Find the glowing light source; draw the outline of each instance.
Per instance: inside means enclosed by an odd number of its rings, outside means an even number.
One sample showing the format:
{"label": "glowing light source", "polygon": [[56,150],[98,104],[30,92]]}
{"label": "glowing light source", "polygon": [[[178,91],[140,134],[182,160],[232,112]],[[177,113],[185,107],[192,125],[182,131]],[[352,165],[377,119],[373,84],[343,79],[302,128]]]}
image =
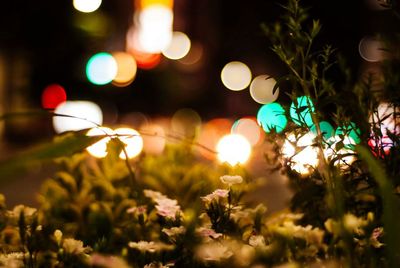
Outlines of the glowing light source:
{"label": "glowing light source", "polygon": [[338,136],[332,136],[328,141],[328,146],[324,149],[324,153],[325,157],[328,161],[333,161],[334,165],[342,169],[346,169],[356,160],[355,153],[349,146],[345,146],[355,142],[350,138],[344,139]]}
{"label": "glowing light source", "polygon": [[57,106],[54,112],[57,114],[71,116],[73,117],[55,116],[53,118],[53,127],[57,133],[61,133],[67,131],[76,131],[91,128],[97,125],[102,125],[103,116],[102,112],[99,106],[93,102],[85,101],[66,101]]}
{"label": "glowing light source", "polygon": [[46,87],[42,93],[42,107],[46,109],[53,109],[57,107],[60,103],[65,102],[67,98],[66,93],[63,87],[57,84],[51,84]]}
{"label": "glowing light source", "polygon": [[141,8],[145,8],[154,5],[162,5],[167,7],[171,9],[173,8],[173,5],[174,1],[172,0],[141,0],[140,2]]}
{"label": "glowing light source", "polygon": [[[322,135],[325,140],[327,140],[330,138],[334,135],[335,131],[330,123],[326,121],[322,121],[319,123],[319,127]],[[317,131],[316,125],[312,125],[311,129],[310,127],[311,132],[315,134],[316,135],[318,134]]]}
{"label": "glowing light source", "polygon": [[145,136],[143,133],[144,151],[149,154],[153,154],[157,155],[162,153],[165,147],[166,143],[165,132],[162,126],[155,124],[149,124],[151,125],[146,125],[140,128],[141,132],[146,134]]}
{"label": "glowing light source", "polygon": [[173,60],[177,60],[182,58],[186,56],[190,50],[191,44],[189,37],[185,34],[181,32],[173,32],[172,39],[168,47],[162,51],[162,54],[166,57]]}
{"label": "glowing light source", "polygon": [[137,65],[135,60],[132,55],[129,54],[124,52],[116,52],[112,54],[117,64],[117,71],[116,75],[113,80],[113,84],[117,85],[118,86],[126,86],[130,84],[134,79],[137,71]]}
{"label": "glowing light source", "polygon": [[[216,118],[209,121],[202,126],[201,132],[199,136],[198,143],[201,144],[206,148],[213,150],[216,146],[221,137],[230,133],[232,123],[230,120],[223,118]],[[200,154],[206,158],[211,160],[215,159],[215,155],[208,150],[203,150],[205,149],[199,148],[202,150],[199,150]]]}
{"label": "glowing light source", "polygon": [[119,157],[122,159],[126,159],[126,157],[125,153],[126,152],[128,158],[130,159],[135,157],[140,154],[143,148],[143,140],[140,134],[136,130],[129,128],[119,128],[115,130],[114,131],[116,135],[125,145],[125,152],[123,150],[120,154]]}
{"label": "glowing light source", "polygon": [[296,137],[296,135],[292,133],[293,134],[288,135],[282,147],[282,154],[288,161],[290,168],[303,175],[310,174],[317,166],[319,162],[318,154],[318,150],[314,145],[313,147],[315,136],[313,133],[310,132],[300,137]]}
{"label": "glowing light source", "polygon": [[349,124],[344,126],[340,126],[336,129],[335,134],[337,136],[344,136],[345,142],[346,140],[347,139],[351,139],[350,142],[348,142],[345,144],[351,146],[348,148],[352,148],[353,147],[352,145],[360,143],[361,139],[360,138],[361,132],[359,128],[358,129],[356,125],[354,122],[350,122]]}
{"label": "glowing light source", "polygon": [[276,84],[276,80],[268,75],[260,75],[253,79],[253,80],[250,85],[250,94],[253,99],[257,102],[261,104],[265,104],[274,102],[278,97],[279,93],[279,89],[278,87],[274,93],[273,92],[274,87]]}
{"label": "glowing light source", "polygon": [[233,166],[237,164],[244,164],[249,159],[251,152],[251,146],[245,137],[237,134],[232,134],[224,136],[220,139],[217,145],[216,150],[218,154],[218,159],[222,162],[226,162]]}
{"label": "glowing light source", "polygon": [[167,48],[171,41],[172,37],[172,33],[173,13],[171,9],[162,5],[152,5],[147,7],[139,12],[138,17],[139,26],[137,30],[138,34],[137,38],[141,47],[141,51],[149,53],[159,53],[163,50]]}
{"label": "glowing light source", "polygon": [[315,111],[315,109],[312,100],[307,96],[301,96],[296,99],[296,101],[292,102],[290,109],[290,116],[294,123],[300,126],[305,125],[309,127],[313,124],[312,117],[311,113]]}
{"label": "glowing light source", "polygon": [[254,146],[258,144],[261,140],[263,133],[258,124],[255,118],[242,118],[238,120],[232,125],[231,133],[234,134],[238,134],[244,136],[249,142],[252,146]]}
{"label": "glowing light source", "polygon": [[75,9],[81,12],[88,13],[96,11],[100,6],[102,2],[102,0],[73,0],[73,5]]}
{"label": "glowing light source", "polygon": [[262,106],[259,110],[257,116],[257,120],[259,125],[261,125],[265,132],[269,133],[272,129],[273,129],[278,133],[282,132],[286,126],[287,124],[287,119],[286,117],[284,108],[278,103],[270,103]]}
{"label": "glowing light source", "polygon": [[[86,149],[91,155],[97,158],[103,158],[108,154],[107,151],[107,144],[110,140],[112,138],[108,137],[106,137],[86,148]],[[114,133],[112,129],[105,127],[96,127],[98,128],[93,128],[88,131],[86,135],[89,136],[111,135],[115,134]]]}
{"label": "glowing light source", "polygon": [[87,63],[86,68],[86,74],[89,81],[94,84],[99,85],[104,85],[111,82],[115,78],[117,74],[118,69],[116,60],[114,58],[111,54],[105,52],[101,52],[92,56]]}
{"label": "glowing light source", "polygon": [[251,72],[248,66],[245,64],[236,60],[225,65],[221,72],[221,79],[224,86],[231,90],[236,91],[242,90],[244,89],[250,84],[252,76]]}
{"label": "glowing light source", "polygon": [[384,59],[385,56],[384,51],[384,46],[382,42],[375,38],[370,36],[369,36],[362,38],[359,44],[359,53],[362,58],[366,61],[371,62],[378,62]]}

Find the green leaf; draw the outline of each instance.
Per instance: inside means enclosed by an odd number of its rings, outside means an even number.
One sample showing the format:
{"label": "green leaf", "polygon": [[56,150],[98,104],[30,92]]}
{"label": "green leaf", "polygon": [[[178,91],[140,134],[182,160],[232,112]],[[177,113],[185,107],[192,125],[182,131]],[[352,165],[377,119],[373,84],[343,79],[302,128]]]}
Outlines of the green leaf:
{"label": "green leaf", "polygon": [[59,137],[53,141],[28,150],[0,162],[0,182],[5,179],[10,179],[14,175],[29,168],[33,164],[42,162],[61,157],[69,156],[84,149],[94,143],[105,137],[105,135],[93,136],[90,137],[80,133],[75,133],[64,137]]}

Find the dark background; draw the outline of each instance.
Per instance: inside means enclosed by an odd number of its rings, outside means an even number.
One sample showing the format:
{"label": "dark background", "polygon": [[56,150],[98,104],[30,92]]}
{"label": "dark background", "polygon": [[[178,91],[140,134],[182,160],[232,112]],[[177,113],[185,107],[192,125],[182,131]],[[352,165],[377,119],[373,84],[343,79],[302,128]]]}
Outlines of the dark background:
{"label": "dark background", "polygon": [[[105,115],[105,123],[118,123],[119,117],[129,112],[141,112],[151,116],[170,116],[180,108],[191,108],[197,111],[204,121],[216,117],[230,117],[235,118],[248,115],[255,115],[260,106],[252,100],[248,91],[233,92],[224,88],[220,79],[220,70],[228,62],[236,59],[245,63],[252,69],[253,77],[266,73],[277,76],[283,73],[284,69],[269,49],[270,43],[260,27],[261,23],[272,23],[278,20],[283,10],[279,5],[287,2],[262,0],[247,1],[229,0],[176,0],[174,7],[174,30],[183,31],[194,41],[203,44],[203,57],[200,65],[197,69],[188,71],[177,63],[164,58],[159,66],[152,70],[139,70],[135,81],[127,87],[119,88],[112,85],[96,86],[89,83],[86,78],[84,68],[89,57],[95,53],[102,51],[110,52],[124,49],[126,32],[132,21],[134,6],[132,0],[104,0],[99,10],[92,14],[80,13],[73,8],[71,0],[44,0],[38,1],[15,0],[0,2],[0,65],[2,69],[2,113],[30,109],[40,109],[40,96],[44,88],[51,83],[61,84],[67,91],[68,99],[85,99],[94,101],[107,110],[117,111],[118,117]],[[310,15],[315,19],[320,19],[323,26],[321,35],[317,41],[321,44],[329,43],[339,50],[347,59],[356,75],[361,62],[358,52],[358,43],[363,36],[389,30],[387,26],[392,19],[394,28],[396,23],[390,11],[377,11],[370,8],[365,1],[334,1],[302,0],[302,5],[310,7]],[[34,130],[28,131],[19,125],[6,128],[6,138],[11,142],[20,142],[33,138],[52,134],[51,122],[47,120]],[[99,34],[91,34],[77,27],[79,20],[100,15],[103,19],[104,26]]]}

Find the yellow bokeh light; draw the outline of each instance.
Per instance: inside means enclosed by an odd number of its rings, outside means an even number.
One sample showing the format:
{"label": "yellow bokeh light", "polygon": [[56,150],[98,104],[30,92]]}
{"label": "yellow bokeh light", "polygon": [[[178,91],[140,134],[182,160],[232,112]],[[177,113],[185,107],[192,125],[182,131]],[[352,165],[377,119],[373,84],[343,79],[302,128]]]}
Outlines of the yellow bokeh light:
{"label": "yellow bokeh light", "polygon": [[73,0],[73,5],[75,9],[81,12],[88,13],[96,11],[100,6],[102,2],[102,0]]}
{"label": "yellow bokeh light", "polygon": [[[354,151],[345,147],[348,147],[355,144],[354,140],[348,136],[342,137],[338,136],[334,136],[327,140],[327,144],[331,144],[324,149],[324,154],[325,158],[329,161],[333,161],[334,165],[344,170],[350,167],[350,166],[356,159]],[[337,145],[339,145],[340,149],[336,149]]]}
{"label": "yellow bokeh light", "polygon": [[268,75],[260,75],[253,79],[253,80],[250,85],[250,94],[253,99],[257,102],[261,104],[265,104],[274,102],[277,98],[279,94],[279,89],[278,87],[274,93],[273,94],[273,89],[276,84],[276,80]]}
{"label": "yellow bokeh light", "polygon": [[262,131],[255,118],[242,118],[237,121],[233,125],[231,130],[232,134],[239,134],[245,137],[249,142],[252,146],[259,144],[263,136],[264,131]]}
{"label": "yellow bokeh light", "polygon": [[[110,140],[112,138],[108,137],[106,137],[85,149],[93,156],[97,158],[104,158],[107,154],[107,144]],[[93,128],[88,131],[86,135],[88,136],[113,135],[114,133],[112,129],[105,127],[99,127],[97,128]]]}
{"label": "yellow bokeh light", "polygon": [[182,58],[186,56],[187,55],[189,51],[191,46],[191,42],[188,36],[185,34],[181,32],[173,32],[172,39],[169,46],[165,49],[162,52],[163,55],[168,58],[173,60],[177,60]]}
{"label": "yellow bokeh light", "polygon": [[163,127],[159,125],[155,124],[150,124],[148,125],[142,126],[140,129],[143,134],[144,150],[146,153],[151,154],[158,155],[162,153],[165,147],[166,143],[165,131]]}
{"label": "yellow bokeh light", "polygon": [[201,125],[201,118],[197,112],[191,109],[185,108],[186,109],[181,109],[174,113],[174,114],[171,119],[171,127],[173,132],[179,135],[183,135],[185,137],[195,137]]}
{"label": "yellow bokeh light", "polygon": [[314,143],[315,135],[310,132],[300,137],[296,137],[293,133],[288,135],[282,147],[282,153],[285,158],[289,161],[290,168],[303,175],[307,175],[311,173],[317,166],[319,162],[318,153],[318,149],[313,145]]}
{"label": "yellow bokeh light", "polygon": [[137,65],[135,60],[131,54],[123,52],[116,52],[111,54],[114,58],[117,64],[117,73],[114,79],[113,80],[113,84],[117,86],[126,86],[130,84],[134,79],[136,75],[137,71]]}
{"label": "yellow bokeh light", "polygon": [[114,131],[116,135],[120,140],[122,142],[125,144],[125,152],[123,151],[120,153],[119,157],[122,159],[126,159],[126,156],[130,159],[135,157],[140,154],[143,148],[143,140],[140,134],[136,130],[129,128],[119,128],[115,130]]}
{"label": "yellow bokeh light", "polygon": [[251,72],[248,66],[245,64],[236,60],[225,65],[221,72],[221,79],[225,87],[226,87],[231,90],[236,91],[242,90],[244,89],[250,84],[252,76]]}
{"label": "yellow bokeh light", "polygon": [[222,137],[219,141],[216,147],[217,152],[219,161],[228,163],[232,166],[239,164],[243,164],[247,162],[250,156],[251,152],[251,146],[247,139],[241,135],[235,134],[230,134]]}
{"label": "yellow bokeh light", "polygon": [[140,2],[140,6],[141,8],[145,8],[154,5],[162,5],[167,7],[171,9],[173,8],[174,1],[172,0],[141,0]]}

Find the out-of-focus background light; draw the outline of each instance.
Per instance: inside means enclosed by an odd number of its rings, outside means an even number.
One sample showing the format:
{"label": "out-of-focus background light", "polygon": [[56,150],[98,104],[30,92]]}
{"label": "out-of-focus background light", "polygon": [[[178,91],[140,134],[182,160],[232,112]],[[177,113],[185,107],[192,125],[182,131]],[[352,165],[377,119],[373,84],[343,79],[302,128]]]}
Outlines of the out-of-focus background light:
{"label": "out-of-focus background light", "polygon": [[274,93],[273,91],[274,87],[276,84],[276,80],[268,75],[261,75],[254,78],[250,85],[250,92],[252,99],[261,104],[265,104],[273,102],[278,98],[279,94],[279,89],[278,87]]}
{"label": "out-of-focus background light", "polygon": [[143,143],[143,149],[145,153],[150,154],[157,155],[161,154],[164,150],[166,143],[167,139],[166,134],[164,129],[161,125],[155,124],[146,124],[140,128],[140,132],[142,133]]}
{"label": "out-of-focus background light", "polygon": [[264,133],[258,124],[256,118],[252,117],[246,117],[238,120],[232,125],[231,133],[233,134],[237,134],[241,135],[247,139],[252,146],[256,146],[262,142],[264,137]]}
{"label": "out-of-focus background light", "polygon": [[162,50],[162,54],[166,57],[170,59],[175,60],[181,59],[187,55],[190,50],[191,44],[191,42],[189,38],[185,33],[179,32],[173,32],[172,39],[169,45],[169,46]]}
{"label": "out-of-focus background light", "polygon": [[140,154],[143,148],[143,140],[139,132],[131,128],[119,128],[114,130],[114,132],[121,142],[125,144],[125,151],[126,152],[122,151],[119,156],[122,159],[126,159],[126,156],[130,159],[134,158]]}
{"label": "out-of-focus background light", "polygon": [[232,61],[234,62],[230,62],[224,66],[221,72],[221,79],[224,86],[231,90],[235,91],[239,91],[245,89],[250,84],[252,76],[251,71],[247,65],[241,62],[237,61]]}
{"label": "out-of-focus background light", "polygon": [[362,38],[359,43],[359,53],[360,55],[365,61],[370,62],[377,62],[382,61],[385,57],[385,47],[383,43],[375,37],[367,36],[363,38]]}
{"label": "out-of-focus background light", "polygon": [[182,137],[193,138],[199,133],[201,124],[201,119],[198,113],[192,109],[184,108],[186,109],[181,109],[175,112],[171,119],[171,130],[179,136]]}
{"label": "out-of-focus background light", "polygon": [[290,167],[294,170],[303,175],[309,174],[317,167],[319,162],[318,153],[318,148],[314,146],[313,147],[315,136],[313,133],[309,132],[304,135],[300,137],[296,137],[296,135],[292,133],[288,135],[282,147],[282,153],[289,163]]}
{"label": "out-of-focus background light", "polygon": [[287,119],[286,117],[284,108],[278,103],[270,103],[262,106],[259,110],[257,114],[257,120],[259,124],[260,125],[261,125],[265,132],[269,133],[273,129],[278,133],[282,132],[285,128],[287,124]]}
{"label": "out-of-focus background light", "polygon": [[[86,149],[91,155],[97,158],[103,158],[108,154],[107,149],[107,143],[110,141],[111,137],[106,137],[86,148]],[[112,129],[105,127],[97,127],[89,130],[86,135],[89,136],[97,136],[108,135],[112,136],[114,133]]]}
{"label": "out-of-focus background light", "polygon": [[92,102],[88,101],[66,101],[57,106],[54,112],[56,114],[70,116],[72,117],[58,116],[53,116],[53,124],[54,130],[58,133],[69,131],[75,131],[92,128],[98,125],[102,125],[103,121],[103,116],[101,108],[96,104]]}
{"label": "out-of-focus background light", "polygon": [[73,5],[75,9],[81,12],[88,13],[96,11],[100,6],[102,2],[102,0],[73,0]]}
{"label": "out-of-focus background light", "polygon": [[247,139],[241,135],[235,134],[230,134],[222,137],[219,141],[217,145],[216,150],[218,155],[218,159],[223,163],[226,162],[233,166],[239,164],[243,164],[247,162],[251,154],[251,146]]}
{"label": "out-of-focus background light", "polygon": [[42,107],[45,109],[54,109],[61,103],[66,101],[67,97],[65,89],[60,85],[56,84],[51,84],[46,87],[42,93]]}
{"label": "out-of-focus background light", "polygon": [[105,52],[101,52],[92,56],[88,61],[86,67],[86,73],[88,80],[92,83],[96,85],[104,85],[109,83],[116,77],[118,70],[117,62],[111,54]]}
{"label": "out-of-focus background light", "polygon": [[133,56],[130,54],[123,52],[115,52],[111,54],[114,58],[117,64],[117,72],[113,80],[113,84],[117,86],[126,86],[133,82],[137,72],[137,65],[135,60]]}
{"label": "out-of-focus background light", "polygon": [[335,134],[335,136],[345,136],[344,143],[348,145],[353,144],[359,144],[361,140],[361,132],[354,122],[350,122],[350,124],[345,126],[340,126],[336,129]]}
{"label": "out-of-focus background light", "polygon": [[290,114],[291,118],[295,124],[302,126],[302,125],[311,126],[313,125],[312,114],[315,110],[314,104],[313,103],[311,99],[307,96],[300,96],[293,102],[292,103],[290,107]]}
{"label": "out-of-focus background light", "polygon": [[[320,123],[319,121],[319,127],[324,140],[328,140],[330,138],[334,135],[335,131],[333,127],[329,122],[325,121],[321,121]],[[314,135],[318,135],[318,133],[316,125],[312,125],[310,129],[310,130]]]}
{"label": "out-of-focus background light", "polygon": [[[203,124],[198,140],[198,143],[207,148],[213,151],[217,146],[218,142],[222,137],[231,133],[231,129],[232,123],[229,119],[223,118],[215,118]],[[215,159],[215,154],[214,154],[208,150],[200,148],[199,153],[204,157],[211,160]]]}

